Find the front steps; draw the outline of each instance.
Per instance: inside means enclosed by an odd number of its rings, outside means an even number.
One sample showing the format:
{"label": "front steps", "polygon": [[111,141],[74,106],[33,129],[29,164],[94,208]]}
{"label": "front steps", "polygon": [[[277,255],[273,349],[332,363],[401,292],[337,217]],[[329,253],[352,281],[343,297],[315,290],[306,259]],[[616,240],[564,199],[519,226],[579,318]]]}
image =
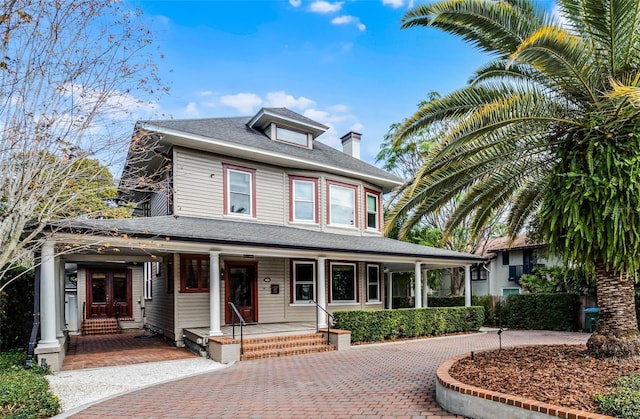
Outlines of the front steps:
{"label": "front steps", "polygon": [[313,353],[332,351],[336,350],[335,345],[327,345],[327,338],[321,333],[312,333],[310,334],[288,335],[250,338],[244,338],[243,347],[243,354],[240,355],[240,360],[246,360],[259,359]]}
{"label": "front steps", "polygon": [[121,331],[119,324],[117,319],[113,318],[95,318],[91,319],[87,319],[82,321],[81,330],[82,335],[100,335],[107,334],[120,333]]}

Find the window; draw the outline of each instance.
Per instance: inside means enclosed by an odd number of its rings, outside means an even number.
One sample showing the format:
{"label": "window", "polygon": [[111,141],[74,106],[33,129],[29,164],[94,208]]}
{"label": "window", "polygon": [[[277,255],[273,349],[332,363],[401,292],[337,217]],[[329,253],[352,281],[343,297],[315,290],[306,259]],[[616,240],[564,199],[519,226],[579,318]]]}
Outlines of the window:
{"label": "window", "polygon": [[236,166],[224,165],[225,201],[225,214],[243,215],[248,216],[255,217],[255,170],[237,167]]}
{"label": "window", "polygon": [[308,303],[313,300],[315,300],[315,290],[314,286],[315,280],[315,262],[309,261],[292,261],[292,279],[293,283],[292,290],[292,303]]}
{"label": "window", "polygon": [[356,204],[355,200],[356,192],[356,188],[352,186],[329,183],[329,220],[328,224],[332,225],[347,226],[353,226],[357,227],[357,222],[355,217],[356,211]]}
{"label": "window", "polygon": [[291,203],[290,208],[290,220],[296,222],[302,222],[317,223],[317,179],[307,178],[302,178],[290,177],[290,184]]}
{"label": "window", "polygon": [[380,265],[367,265],[367,302],[381,302],[380,293]]}
{"label": "window", "polygon": [[379,215],[380,217],[379,207],[380,195],[372,191],[366,191],[365,195],[366,199],[366,228],[378,230],[379,228]]}
{"label": "window", "polygon": [[508,251],[504,251],[503,253],[502,251],[502,265],[509,265],[509,253]]}
{"label": "window", "polygon": [[502,296],[506,296],[511,295],[520,294],[520,289],[518,288],[503,288],[502,291]]}
{"label": "window", "polygon": [[356,265],[352,263],[331,263],[331,302],[356,302],[357,300]]}
{"label": "window", "polygon": [[152,300],[153,289],[152,284],[153,286],[152,263],[150,262],[145,262],[143,265],[143,271],[144,283],[143,296],[145,300]]}
{"label": "window", "polygon": [[487,278],[487,270],[481,265],[477,265],[471,268],[471,280],[473,281],[477,281],[486,280]]}
{"label": "window", "polygon": [[209,292],[209,255],[181,255],[181,292]]}
{"label": "window", "polygon": [[308,147],[308,137],[306,133],[299,132],[283,128],[278,126],[276,129],[276,137],[278,141],[285,142],[301,146]]}

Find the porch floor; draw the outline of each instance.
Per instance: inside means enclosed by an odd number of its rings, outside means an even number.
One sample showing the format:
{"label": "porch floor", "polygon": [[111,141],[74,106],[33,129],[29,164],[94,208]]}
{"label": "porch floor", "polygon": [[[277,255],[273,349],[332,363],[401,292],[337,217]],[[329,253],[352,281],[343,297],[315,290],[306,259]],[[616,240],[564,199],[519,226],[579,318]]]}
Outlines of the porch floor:
{"label": "porch floor", "polygon": [[121,333],[102,335],[90,335],[86,336],[78,335],[70,336],[70,344],[61,370],[72,370],[141,363],[163,361],[198,357],[186,349],[173,346],[164,341],[161,337],[144,335],[142,330],[136,329],[134,330],[126,330]]}
{"label": "porch floor", "polygon": [[[275,323],[249,324],[243,327],[243,336],[250,338],[258,337],[275,336],[303,334],[316,332],[316,327],[315,322],[289,322],[285,323]],[[188,328],[184,330],[204,339],[208,339],[210,330],[208,327],[201,327],[199,328]],[[230,325],[221,326],[222,336],[232,337],[232,331],[233,327]],[[235,329],[236,337],[239,337],[240,331],[240,326],[236,325]]]}

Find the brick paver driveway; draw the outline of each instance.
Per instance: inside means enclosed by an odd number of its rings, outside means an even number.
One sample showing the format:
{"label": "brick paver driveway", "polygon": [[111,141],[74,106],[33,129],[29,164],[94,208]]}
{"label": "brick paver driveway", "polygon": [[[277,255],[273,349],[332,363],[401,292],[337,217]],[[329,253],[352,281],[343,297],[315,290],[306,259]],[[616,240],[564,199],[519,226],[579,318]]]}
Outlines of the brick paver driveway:
{"label": "brick paver driveway", "polygon": [[[418,340],[396,343],[358,346],[344,351],[242,362],[225,369],[151,387],[108,400],[80,412],[74,418],[93,417],[263,417],[363,418],[368,417],[414,417],[441,418],[452,416],[437,406],[435,399],[435,370],[445,360],[460,353],[498,348],[498,336],[494,333],[487,333]],[[504,331],[503,346],[535,344],[576,344],[585,343],[589,335],[576,333],[522,331]]]}

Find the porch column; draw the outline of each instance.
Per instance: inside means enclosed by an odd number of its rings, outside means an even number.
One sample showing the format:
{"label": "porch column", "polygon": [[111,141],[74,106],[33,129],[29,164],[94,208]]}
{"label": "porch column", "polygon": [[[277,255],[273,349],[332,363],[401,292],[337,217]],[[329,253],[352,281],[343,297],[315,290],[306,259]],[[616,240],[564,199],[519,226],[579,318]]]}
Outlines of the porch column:
{"label": "porch column", "polygon": [[57,318],[58,320],[57,325],[57,329],[56,333],[58,338],[64,337],[64,331],[66,330],[65,317],[65,265],[63,260],[59,260],[57,265],[58,271],[56,282],[56,296]]}
{"label": "porch column", "polygon": [[219,260],[220,252],[212,251],[209,252],[210,260],[210,329],[209,336],[222,336],[221,327],[220,314],[221,309],[220,306],[220,265]]}
{"label": "porch column", "polygon": [[388,305],[387,309],[391,309],[393,308],[392,303],[393,294],[392,289],[392,284],[393,272],[389,271],[387,274],[388,281],[387,284]]}
{"label": "porch column", "polygon": [[41,252],[41,286],[40,290],[41,324],[41,338],[38,343],[38,347],[55,347],[60,346],[56,337],[57,314],[56,307],[56,271],[54,245],[54,241],[47,241],[42,245]]}
{"label": "porch column", "polygon": [[414,280],[415,290],[414,294],[415,300],[415,308],[422,308],[422,301],[421,280],[422,282],[421,273],[421,263],[416,261],[415,266],[415,282]]}
{"label": "porch column", "polygon": [[422,303],[422,307],[428,307],[428,290],[429,292],[428,279],[427,270],[424,271],[423,282],[424,280],[423,286]]}
{"label": "porch column", "polygon": [[327,327],[327,316],[325,312],[321,308],[325,309],[327,309],[326,298],[326,271],[325,273],[326,257],[318,257],[317,262],[318,265],[317,268],[317,303],[320,308],[317,309],[318,327],[320,328]]}
{"label": "porch column", "polygon": [[471,307],[471,292],[472,294],[471,285],[471,281],[470,266],[472,265],[465,265],[464,267],[465,295],[465,306],[469,307],[470,305]]}

